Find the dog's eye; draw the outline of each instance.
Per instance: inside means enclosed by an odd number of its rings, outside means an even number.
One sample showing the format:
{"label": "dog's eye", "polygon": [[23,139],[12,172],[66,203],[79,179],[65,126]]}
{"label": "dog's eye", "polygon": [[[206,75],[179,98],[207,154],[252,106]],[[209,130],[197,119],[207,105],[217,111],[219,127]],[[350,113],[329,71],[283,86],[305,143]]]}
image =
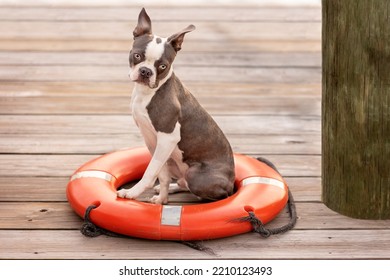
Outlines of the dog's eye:
{"label": "dog's eye", "polygon": [[160,64],[162,65],[159,65],[159,70],[163,71],[168,67],[164,64]]}
{"label": "dog's eye", "polygon": [[141,55],[137,53],[136,52],[133,56],[135,60],[139,61],[140,59],[141,61]]}

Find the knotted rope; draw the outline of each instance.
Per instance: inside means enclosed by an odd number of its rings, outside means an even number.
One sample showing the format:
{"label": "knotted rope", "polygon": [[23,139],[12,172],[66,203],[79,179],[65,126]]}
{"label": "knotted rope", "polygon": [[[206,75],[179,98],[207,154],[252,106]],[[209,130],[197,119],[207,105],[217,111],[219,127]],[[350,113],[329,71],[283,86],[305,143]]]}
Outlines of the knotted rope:
{"label": "knotted rope", "polygon": [[290,219],[287,224],[277,228],[268,229],[264,225],[260,218],[259,219],[253,211],[248,211],[248,216],[239,218],[232,221],[239,222],[250,222],[253,228],[253,231],[261,235],[262,237],[267,238],[273,235],[277,234],[284,233],[290,230],[295,226],[297,219],[297,214],[294,200],[290,190],[288,192],[289,198],[287,203],[289,212]]}

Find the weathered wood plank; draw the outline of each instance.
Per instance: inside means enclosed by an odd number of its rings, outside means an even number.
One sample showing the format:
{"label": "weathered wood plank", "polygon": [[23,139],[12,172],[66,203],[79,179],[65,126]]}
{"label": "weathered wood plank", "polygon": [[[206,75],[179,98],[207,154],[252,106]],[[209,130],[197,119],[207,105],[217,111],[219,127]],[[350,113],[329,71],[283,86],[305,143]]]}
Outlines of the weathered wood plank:
{"label": "weathered wood plank", "polygon": [[230,240],[222,239],[205,243],[205,245],[213,249],[220,255],[226,258],[248,258],[281,259],[285,258],[302,259],[388,259],[390,256],[390,230],[384,230],[346,230],[296,230],[280,236],[274,237],[271,239],[261,239],[255,234],[245,234]]}
{"label": "weathered wood plank", "polygon": [[22,177],[17,176],[13,177],[6,177],[0,178],[0,201],[22,201],[26,202],[33,201],[58,201],[62,202],[67,201],[65,189],[67,184],[69,180],[69,176],[67,177]]}
{"label": "weathered wood plank", "polygon": [[[268,83],[321,83],[321,68],[317,67],[311,68],[307,68],[293,67],[289,68],[279,67],[266,68],[261,67],[249,68],[244,67],[230,68],[210,65],[206,66],[191,67],[189,66],[175,66],[175,74],[184,82],[192,81],[207,82],[223,82]],[[56,65],[27,67],[23,66],[9,66],[5,68],[0,68],[0,81],[64,81],[68,82],[77,81],[105,81],[128,82],[128,66],[125,65],[121,66],[69,66],[60,66]]]}
{"label": "weathered wood plank", "polygon": [[[120,96],[129,98],[135,84],[129,81],[123,82],[37,82],[19,81],[21,82],[3,81],[0,90],[0,98],[7,97],[32,97],[55,96],[100,96],[113,97]],[[208,98],[221,96],[226,97],[249,97],[266,96],[270,98],[279,96],[282,100],[292,94],[298,98],[316,98],[316,100],[321,99],[321,84],[316,84],[312,83],[306,84],[295,84],[275,83],[271,84],[259,83],[258,84],[223,82],[218,83],[214,82],[187,82],[186,85],[197,98]]]}
{"label": "weathered wood plank", "polygon": [[[55,115],[62,114],[76,114],[80,115],[87,114],[130,114],[130,94],[127,96],[95,96],[92,92],[90,96],[74,96],[70,94],[67,96],[23,96],[23,92],[19,92],[20,96],[0,96],[0,110],[1,114],[51,114]],[[320,116],[321,106],[321,98],[317,95],[306,96],[300,95],[291,95],[286,96],[274,95],[249,95],[243,92],[241,96],[230,96],[229,93],[223,94],[222,93],[216,96],[203,94],[197,98],[201,105],[211,114],[232,114],[230,115],[245,114],[278,115],[311,115]],[[224,102],[220,102],[223,97]]]}
{"label": "weathered wood plank", "polygon": [[[23,176],[31,177],[32,176],[57,177],[70,176],[79,167],[84,163],[96,157],[96,155],[28,155],[0,154],[0,176],[10,177]],[[267,155],[267,158],[276,165],[281,173],[285,176],[298,176],[302,177],[313,176],[317,177],[320,176],[320,164],[321,160],[320,156],[312,155]]]}
{"label": "weathered wood plank", "polygon": [[[191,21],[207,21],[218,22],[222,21],[249,22],[275,21],[288,22],[317,22],[321,20],[321,9],[318,7],[292,7],[287,9],[274,7],[253,8],[245,7],[209,7],[206,9],[203,7],[185,7],[175,6],[175,9],[164,7],[148,7],[147,12],[152,18],[154,22],[169,21],[182,21],[186,22]],[[137,19],[140,9],[139,7],[114,7],[110,6],[104,7],[82,7],[84,8],[60,7],[25,7],[21,9],[20,7],[0,7],[0,19],[9,21],[13,20],[18,21],[21,19],[31,21],[39,21],[43,20],[50,21],[128,21]]]}
{"label": "weathered wood plank", "polygon": [[[75,230],[71,231],[67,230],[21,231],[6,230],[0,232],[0,259],[96,259],[115,259],[122,258],[127,259],[131,258],[138,259],[151,258],[160,258],[177,257],[177,252],[191,256],[194,258],[198,257],[207,256],[179,243],[165,241],[161,242],[138,239],[128,239],[100,237],[92,239],[82,236],[79,230]],[[117,250],[117,254],[111,249]],[[106,246],[113,248],[107,249]]]}
{"label": "weathered wood plank", "polygon": [[[41,202],[19,203],[18,202],[8,203],[4,202],[0,204],[0,221],[1,219],[0,229],[79,229],[82,224],[82,219],[74,213],[69,204],[61,202],[59,203]],[[356,230],[371,229],[390,229],[390,220],[359,220],[340,215],[331,210],[321,203],[297,203],[296,206],[299,219],[294,230],[303,230],[314,229],[318,230],[329,229],[336,229],[343,230],[352,229]],[[284,209],[275,220],[266,226],[272,228],[280,226],[287,223],[288,219],[288,215]],[[178,201],[177,195],[170,196],[174,204],[182,204],[183,202]],[[145,195],[144,198],[149,198],[154,194],[150,193],[149,195]],[[192,196],[192,203],[195,203],[196,198]]]}
{"label": "weathered wood plank", "polygon": [[[4,39],[0,38],[0,50],[5,51],[121,51],[126,52],[130,50],[132,42],[128,39],[90,39],[86,40],[54,38],[47,39],[13,38]],[[202,41],[196,40],[186,41],[185,48],[186,51],[201,52],[212,52],[216,53],[225,52],[239,52],[243,50],[250,52],[261,52],[265,51],[274,52],[321,52],[321,39],[311,40],[287,40],[283,38],[279,40],[269,40],[261,39],[241,40],[237,38],[233,43],[226,44],[216,41]]]}
{"label": "weathered wood plank", "polygon": [[[18,176],[14,177],[0,177],[0,201],[5,202],[63,202],[67,201],[65,190],[69,179],[69,177],[21,177]],[[321,198],[320,188],[321,180],[319,177],[284,177],[294,195],[294,199],[298,202],[305,201],[312,201],[320,202]],[[183,195],[179,194],[175,194],[175,196],[171,197],[171,202],[176,202],[181,201],[185,203],[187,198]]]}
{"label": "weathered wood plank", "polygon": [[[40,154],[44,153],[57,154],[100,154],[128,147],[144,146],[144,141],[140,133],[124,133],[113,136],[106,134],[102,134],[97,137],[96,134],[75,135],[61,134],[34,134],[27,137],[23,137],[19,134],[2,134],[0,137],[0,153],[24,154]],[[319,155],[321,152],[321,136],[319,133],[315,134],[300,134],[298,131],[297,134],[289,135],[285,134],[275,135],[262,134],[256,135],[232,135],[228,134],[226,135],[232,147],[235,152],[244,154],[251,153],[267,155],[265,154],[315,154]]]}
{"label": "weathered wood plank", "polygon": [[[217,5],[217,3],[208,1],[199,1],[193,0],[184,2],[168,1],[163,6],[159,0],[148,0],[146,3],[152,8],[160,8],[164,7],[169,8],[180,7],[184,8],[187,7],[191,8],[196,7],[201,7],[205,9],[213,8],[221,6],[228,8],[265,8],[269,7],[282,8],[291,8],[298,7],[317,8],[321,5],[316,1],[304,1],[289,3],[285,2],[285,4],[282,2],[271,3],[270,1],[261,1],[257,2],[251,1],[245,1],[237,2],[233,0],[227,0],[223,1],[223,5]],[[64,7],[69,8],[97,8],[114,7],[129,8],[134,7],[139,9],[140,3],[144,3],[143,1],[137,0],[130,2],[119,0],[113,0],[109,2],[105,1],[97,1],[89,2],[91,1],[63,0],[53,0],[49,1],[54,5],[49,5],[44,1],[38,1],[28,2],[21,0],[9,0],[4,2],[3,6],[6,7],[16,7],[15,6],[31,8],[32,7],[56,7],[60,8]],[[181,6],[177,4],[181,2]]]}
{"label": "weathered wood plank", "polygon": [[[72,21],[58,22],[36,21],[2,21],[0,28],[0,38],[3,39],[66,39],[80,39],[84,40],[95,39],[105,39],[109,40],[116,39],[132,39],[131,33],[136,25],[136,18],[125,22],[94,22]],[[234,40],[252,40],[256,39],[271,40],[279,39],[284,40],[316,40],[320,39],[321,33],[321,22],[249,22],[196,22],[197,31],[191,33],[191,40],[205,40],[216,41],[234,44]],[[168,36],[184,28],[187,23],[179,22],[165,22],[162,24],[154,25],[154,33],[163,36]]]}
{"label": "weathered wood plank", "polygon": [[[129,133],[134,133],[139,134],[139,130],[134,123],[131,114],[127,115],[88,115],[84,116],[72,115],[0,115],[0,134],[21,134],[25,135],[36,134],[67,134],[71,135],[78,134],[105,134],[109,135]],[[316,134],[320,133],[320,117],[316,116],[288,116],[278,115],[274,116],[264,115],[239,115],[235,116],[229,115],[218,115],[213,117],[225,134],[234,134],[241,135],[254,134],[271,135],[273,134],[294,135],[298,133],[303,134]]]}
{"label": "weathered wood plank", "polygon": [[115,238],[103,236],[91,239],[82,236],[78,230],[0,230],[0,259],[161,259],[175,259],[182,258],[184,254],[188,259],[208,259],[212,258],[229,259],[357,259],[390,259],[390,230],[355,230],[352,235],[350,230],[295,230],[280,236],[263,239],[254,233],[250,233],[228,238],[204,242],[203,245],[207,246],[215,252],[215,256],[196,251],[176,242],[162,241],[152,241],[128,238]]}
{"label": "weathered wood plank", "polygon": [[[235,67],[239,66],[248,67],[321,67],[321,56],[320,52],[286,52],[282,53],[274,52],[226,52],[222,53],[204,52],[190,52],[186,51],[177,56],[175,60],[175,65],[186,66],[214,66]],[[128,61],[129,51],[124,52],[32,52],[0,52],[0,65],[61,65],[107,65],[128,66]]]}
{"label": "weathered wood plank", "polygon": [[0,218],[1,222],[0,227],[2,229],[73,229],[79,229],[81,225],[82,219],[75,215],[70,206],[66,203],[22,203],[6,203],[2,202],[0,205]]}

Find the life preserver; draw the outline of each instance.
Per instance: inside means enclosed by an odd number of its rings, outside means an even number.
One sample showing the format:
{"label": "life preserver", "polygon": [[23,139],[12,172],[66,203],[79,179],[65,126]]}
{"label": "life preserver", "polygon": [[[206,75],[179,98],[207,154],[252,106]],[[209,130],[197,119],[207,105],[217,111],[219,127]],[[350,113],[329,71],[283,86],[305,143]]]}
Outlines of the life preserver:
{"label": "life preserver", "polygon": [[205,240],[235,235],[251,231],[253,226],[248,222],[241,223],[233,222],[239,218],[248,216],[248,212],[252,211],[265,223],[271,221],[286,205],[288,198],[288,188],[282,177],[269,166],[253,158],[239,154],[234,155],[236,176],[235,183],[236,190],[233,195],[220,201],[190,205],[158,205],[132,200],[118,198],[116,192],[118,188],[128,182],[140,179],[151,159],[149,152],[146,148],[135,148],[110,153],[88,162],[78,169],[72,176],[67,187],[67,197],[70,204],[77,214],[83,217],[88,206],[93,205],[97,206],[90,214],[90,219],[95,225],[113,232],[136,237],[158,240]]}

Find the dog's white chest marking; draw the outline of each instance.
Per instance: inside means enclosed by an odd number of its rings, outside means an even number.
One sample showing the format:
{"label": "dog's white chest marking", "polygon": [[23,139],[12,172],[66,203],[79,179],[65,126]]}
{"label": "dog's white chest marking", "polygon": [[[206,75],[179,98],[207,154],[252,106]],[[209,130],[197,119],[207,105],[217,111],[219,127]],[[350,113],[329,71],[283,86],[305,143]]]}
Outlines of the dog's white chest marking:
{"label": "dog's white chest marking", "polygon": [[149,150],[154,151],[156,144],[157,139],[156,137],[157,133],[153,126],[148,114],[147,110],[147,106],[154,95],[156,91],[153,91],[143,86],[136,85],[133,91],[131,107],[134,120],[137,126],[138,126],[147,146],[148,146]]}

